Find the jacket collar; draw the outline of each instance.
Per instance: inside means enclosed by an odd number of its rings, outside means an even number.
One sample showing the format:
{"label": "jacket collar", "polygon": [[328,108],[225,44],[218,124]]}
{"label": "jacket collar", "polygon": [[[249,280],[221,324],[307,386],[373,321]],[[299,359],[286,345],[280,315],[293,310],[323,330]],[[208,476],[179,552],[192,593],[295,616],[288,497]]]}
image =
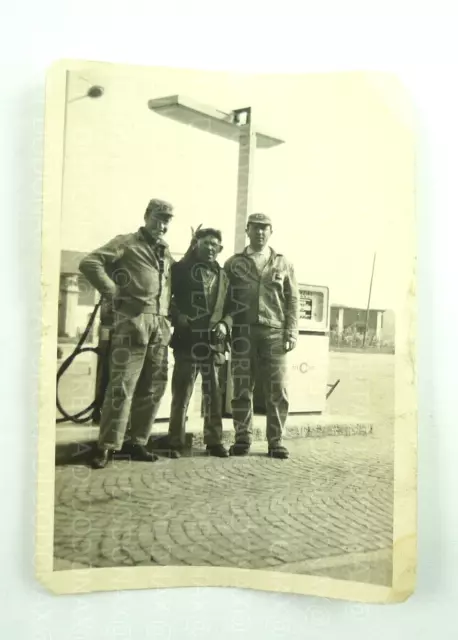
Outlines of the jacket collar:
{"label": "jacket collar", "polygon": [[[266,251],[265,255],[270,259],[275,260],[276,256],[277,258],[277,254],[276,252],[269,244],[266,249]],[[239,255],[249,256],[253,252],[252,251],[248,245]],[[269,251],[267,251],[268,248]],[[260,252],[263,253],[265,252]]]}
{"label": "jacket collar", "polygon": [[260,254],[267,258],[269,258],[271,255],[272,250],[271,249],[269,245],[267,245],[260,251],[255,251],[252,247],[248,245],[245,249],[245,252],[247,255]]}

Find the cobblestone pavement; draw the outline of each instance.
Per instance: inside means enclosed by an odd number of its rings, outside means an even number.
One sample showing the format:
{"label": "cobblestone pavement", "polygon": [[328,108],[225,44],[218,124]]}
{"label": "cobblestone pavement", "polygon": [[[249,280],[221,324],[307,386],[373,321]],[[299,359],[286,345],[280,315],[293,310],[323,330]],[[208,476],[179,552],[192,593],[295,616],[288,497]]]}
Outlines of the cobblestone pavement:
{"label": "cobblestone pavement", "polygon": [[104,470],[93,471],[86,467],[73,465],[56,469],[55,517],[55,568],[70,568],[69,562],[98,567],[146,565],[210,565],[275,570],[287,565],[289,571],[307,573],[303,562],[382,551],[386,554],[392,544],[393,453],[390,439],[384,427],[383,437],[363,436],[288,441],[291,457],[287,461],[271,460],[265,454],[265,442],[256,443],[249,458],[212,459],[197,451],[193,456],[174,460],[163,458],[152,464],[118,460]]}

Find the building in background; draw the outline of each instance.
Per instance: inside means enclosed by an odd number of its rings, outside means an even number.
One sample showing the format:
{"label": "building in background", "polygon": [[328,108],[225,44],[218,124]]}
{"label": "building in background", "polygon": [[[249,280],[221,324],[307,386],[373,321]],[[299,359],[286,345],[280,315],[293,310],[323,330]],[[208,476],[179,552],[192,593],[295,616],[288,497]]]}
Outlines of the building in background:
{"label": "building in background", "polygon": [[[84,330],[88,322],[91,313],[98,299],[98,295],[96,291],[79,271],[79,263],[86,254],[85,252],[71,251],[61,251],[59,303],[58,308],[58,338],[72,340],[78,338]],[[94,338],[94,326],[93,335],[89,336],[90,342]]]}
{"label": "building in background", "polygon": [[[364,342],[365,347],[381,347],[394,348],[395,340],[395,323],[394,312],[389,309],[369,309],[368,318],[366,309],[353,307],[333,303],[330,309],[330,320],[331,346],[338,346],[362,347]],[[364,336],[367,322],[367,331],[365,341]]]}

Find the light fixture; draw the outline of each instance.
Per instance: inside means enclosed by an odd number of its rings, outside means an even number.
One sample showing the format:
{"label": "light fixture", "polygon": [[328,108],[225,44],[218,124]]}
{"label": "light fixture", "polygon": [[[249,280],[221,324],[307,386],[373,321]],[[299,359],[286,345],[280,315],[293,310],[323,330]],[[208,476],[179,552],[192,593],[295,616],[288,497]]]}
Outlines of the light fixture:
{"label": "light fixture", "polygon": [[98,98],[102,96],[104,92],[104,91],[103,87],[96,85],[94,85],[89,88],[87,92],[87,96],[91,98]]}
{"label": "light fixture", "polygon": [[[167,97],[149,100],[148,106],[152,111],[182,123],[233,141],[240,141],[241,126],[249,123],[242,117],[251,112],[251,108],[237,109],[229,113],[224,112],[207,105],[201,104],[181,95],[175,95]],[[284,141],[261,131],[256,131],[256,147],[261,148],[271,148],[284,143]]]}

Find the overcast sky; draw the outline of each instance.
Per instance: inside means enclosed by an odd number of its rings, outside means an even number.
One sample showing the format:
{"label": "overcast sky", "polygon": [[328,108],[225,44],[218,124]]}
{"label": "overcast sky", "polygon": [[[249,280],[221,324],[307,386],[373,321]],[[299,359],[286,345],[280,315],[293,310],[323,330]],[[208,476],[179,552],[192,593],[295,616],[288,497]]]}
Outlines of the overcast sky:
{"label": "overcast sky", "polygon": [[[373,256],[377,254],[371,307],[392,309],[396,303],[399,261],[402,257],[413,208],[413,150],[409,108],[395,78],[360,74],[315,74],[304,76],[239,76],[196,71],[140,70],[134,73],[126,68],[120,73],[93,70],[72,74],[68,94],[66,153],[61,248],[88,251],[119,233],[126,233],[139,227],[147,201],[152,197],[168,198],[176,205],[176,216],[168,236],[172,251],[184,251],[190,239],[190,226],[201,223],[221,228],[224,235],[224,259],[233,251],[238,149],[236,144],[172,121],[148,110],[147,103],[151,98],[180,93],[226,111],[251,105],[255,123],[286,142],[281,147],[257,151],[255,161],[254,210],[268,213],[274,222],[273,247],[293,260],[300,282],[329,286],[332,302],[362,307],[366,306]],[[105,86],[104,96],[98,100],[79,99],[92,83]]]}

